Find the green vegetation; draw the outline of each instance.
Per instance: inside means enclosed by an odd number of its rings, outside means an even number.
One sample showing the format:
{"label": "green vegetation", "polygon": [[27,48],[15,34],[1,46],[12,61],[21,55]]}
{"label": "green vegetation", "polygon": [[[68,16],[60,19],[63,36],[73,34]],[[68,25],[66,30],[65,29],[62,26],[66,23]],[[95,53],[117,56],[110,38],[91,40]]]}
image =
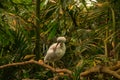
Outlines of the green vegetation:
{"label": "green vegetation", "polygon": [[67,75],[63,72],[56,72],[47,69],[43,66],[38,65],[34,64],[29,64],[13,66],[9,66],[5,68],[0,67],[0,80],[20,80],[24,79],[28,80],[31,79],[46,80],[50,80],[53,78],[56,80],[111,80],[120,79],[120,22],[120,0],[95,0],[97,1],[89,0],[0,0],[0,66],[20,62],[24,62],[32,60],[38,61],[39,60],[43,60],[45,53],[48,48],[55,40],[59,36],[65,36],[67,40],[66,45],[67,49],[65,54],[63,58],[55,63],[60,69],[64,68],[72,71],[72,75]]}

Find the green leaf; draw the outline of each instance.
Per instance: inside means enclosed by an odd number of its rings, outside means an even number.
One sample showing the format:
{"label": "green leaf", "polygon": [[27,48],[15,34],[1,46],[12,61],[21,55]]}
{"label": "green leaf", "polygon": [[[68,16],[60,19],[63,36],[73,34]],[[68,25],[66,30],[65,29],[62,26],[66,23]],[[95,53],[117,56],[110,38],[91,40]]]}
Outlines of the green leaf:
{"label": "green leaf", "polygon": [[51,18],[50,17],[54,14],[52,13],[56,12],[57,7],[53,6],[47,11],[47,13],[45,15],[45,19]]}
{"label": "green leaf", "polygon": [[53,28],[51,30],[48,37],[49,40],[53,38],[55,36],[57,29],[58,25],[57,27],[58,23],[56,21],[55,24],[52,25]]}
{"label": "green leaf", "polygon": [[32,0],[11,0],[15,3],[25,3],[23,4],[28,3],[26,4],[32,3]]}

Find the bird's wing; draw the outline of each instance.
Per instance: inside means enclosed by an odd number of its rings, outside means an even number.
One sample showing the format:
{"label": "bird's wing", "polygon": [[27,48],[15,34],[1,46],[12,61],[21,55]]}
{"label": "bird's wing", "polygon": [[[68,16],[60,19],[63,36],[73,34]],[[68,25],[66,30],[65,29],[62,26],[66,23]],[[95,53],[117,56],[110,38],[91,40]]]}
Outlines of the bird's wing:
{"label": "bird's wing", "polygon": [[46,55],[44,59],[45,62],[50,62],[55,61],[57,56],[54,52],[53,50],[48,50]]}
{"label": "bird's wing", "polygon": [[56,48],[57,43],[55,43],[51,45],[48,50]]}

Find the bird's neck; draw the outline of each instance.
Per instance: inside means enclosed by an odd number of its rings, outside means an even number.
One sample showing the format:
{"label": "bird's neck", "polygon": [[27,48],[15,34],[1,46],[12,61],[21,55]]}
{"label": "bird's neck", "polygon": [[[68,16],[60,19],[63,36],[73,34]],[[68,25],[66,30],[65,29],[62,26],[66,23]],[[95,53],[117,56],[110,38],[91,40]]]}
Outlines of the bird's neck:
{"label": "bird's neck", "polygon": [[59,43],[61,48],[62,46],[63,48],[64,43]]}
{"label": "bird's neck", "polygon": [[65,47],[65,43],[60,43],[60,47],[64,49]]}

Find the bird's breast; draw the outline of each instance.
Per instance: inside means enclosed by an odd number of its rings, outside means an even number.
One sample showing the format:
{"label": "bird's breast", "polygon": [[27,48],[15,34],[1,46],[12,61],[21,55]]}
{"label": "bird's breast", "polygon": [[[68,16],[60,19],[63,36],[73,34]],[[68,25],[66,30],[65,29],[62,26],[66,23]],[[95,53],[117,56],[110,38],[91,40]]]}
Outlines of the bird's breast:
{"label": "bird's breast", "polygon": [[60,46],[62,45],[60,45],[56,48],[55,53],[56,55],[60,57],[62,57],[65,53],[66,49],[65,45]]}

